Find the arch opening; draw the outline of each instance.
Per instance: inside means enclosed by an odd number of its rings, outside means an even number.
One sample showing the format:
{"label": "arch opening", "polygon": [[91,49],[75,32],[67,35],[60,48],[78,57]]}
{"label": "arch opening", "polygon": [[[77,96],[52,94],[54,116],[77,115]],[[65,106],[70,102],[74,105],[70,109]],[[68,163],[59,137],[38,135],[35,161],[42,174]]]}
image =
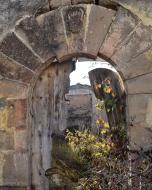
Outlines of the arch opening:
{"label": "arch opening", "polygon": [[[105,96],[98,94],[94,87],[94,82],[90,76],[91,82],[95,95],[92,90],[90,84],[87,84],[87,88],[85,89],[83,84],[70,86],[69,76],[75,66],[74,61],[65,61],[61,63],[56,62],[47,67],[40,75],[35,84],[32,97],[32,130],[31,134],[32,152],[32,175],[31,181],[33,185],[33,188],[40,189],[43,187],[47,188],[65,188],[63,189],[71,188],[71,185],[75,185],[76,181],[71,180],[70,176],[62,176],[63,169],[70,169],[71,172],[76,172],[77,167],[72,169],[70,163],[76,167],[80,166],[79,158],[74,156],[67,147],[66,132],[67,128],[72,131],[79,130],[77,131],[91,130],[93,134],[98,133],[96,126],[96,121],[99,116],[109,121],[109,117],[105,109],[97,113],[95,107],[98,100],[96,98],[103,100]],[[88,76],[85,76],[88,81],[90,73],[98,70],[103,77],[101,83],[108,77],[112,75],[104,71],[117,72],[110,64],[103,61],[93,61],[89,60],[90,66],[93,68],[89,68],[90,71]],[[120,85],[119,80],[113,78],[110,80],[116,80],[115,87]],[[79,63],[87,66],[87,62],[82,61]],[[83,69],[87,72],[87,67]],[[113,113],[113,118],[117,117]],[[115,90],[119,91],[118,86]],[[46,176],[50,179],[49,180],[45,178]],[[107,67],[112,69],[104,69]],[[78,71],[80,76],[80,71]],[[104,73],[106,73],[104,77]]]}

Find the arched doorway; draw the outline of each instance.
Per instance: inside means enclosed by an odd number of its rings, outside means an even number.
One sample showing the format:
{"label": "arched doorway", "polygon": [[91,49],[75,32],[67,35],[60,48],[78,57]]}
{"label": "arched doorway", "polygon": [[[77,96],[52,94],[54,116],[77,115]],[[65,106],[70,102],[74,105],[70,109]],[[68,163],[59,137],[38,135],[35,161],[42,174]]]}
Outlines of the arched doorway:
{"label": "arched doorway", "polygon": [[[37,190],[41,190],[42,188],[49,189],[49,182],[46,177],[45,173],[47,169],[51,168],[51,160],[52,148],[53,148],[53,152],[59,150],[55,150],[52,146],[52,141],[54,136],[62,135],[67,127],[66,118],[67,120],[66,100],[64,95],[68,93],[70,84],[69,77],[74,68],[74,62],[68,60],[61,63],[57,62],[53,62],[42,71],[37,77],[31,89],[30,93],[30,98],[29,102],[30,108],[30,119],[29,117],[30,124],[29,128],[30,150],[30,165],[29,170],[30,174],[29,178],[31,185],[31,187]],[[119,97],[121,99],[124,92],[119,77],[114,76],[116,75],[111,71],[103,68],[98,70],[98,77],[97,75],[98,82],[102,82],[105,78],[110,77],[113,82],[115,89],[115,94],[120,92]],[[113,118],[113,122],[119,118],[112,112]],[[124,106],[120,101],[117,105],[118,111],[120,107],[118,106]],[[94,89],[96,96],[100,99],[105,97],[97,96],[97,91]],[[121,114],[125,119],[125,111]],[[109,115],[109,122],[112,121]],[[94,84],[93,80],[90,81]],[[125,99],[122,100],[125,101]],[[114,123],[111,124],[114,125]]]}
{"label": "arched doorway", "polygon": [[[25,99],[25,103],[28,97],[27,92],[31,86],[31,79],[37,75],[39,68],[44,66],[47,60],[56,58],[61,63],[69,57],[79,56],[83,54],[92,57],[102,56],[114,62],[118,70],[122,73],[127,91],[127,105],[128,115],[127,120],[130,131],[132,141],[146,149],[151,147],[151,109],[152,95],[151,84],[146,82],[152,78],[151,73],[152,69],[151,58],[151,29],[147,26],[137,17],[123,7],[118,8],[118,10],[109,9],[104,7],[88,4],[80,4],[78,5],[63,7],[35,17],[33,16],[24,18],[17,23],[12,33],[12,31],[0,42],[1,60],[1,76],[1,96],[6,100],[1,103],[11,101],[13,106],[16,100]],[[18,169],[22,162],[27,166],[31,159],[30,149],[25,148],[26,146],[22,145],[19,147],[15,145],[11,149],[7,147],[8,153],[1,151],[2,159],[9,163],[13,163],[9,170],[5,167],[1,168],[1,186],[19,186],[30,187],[31,183],[28,183],[20,173],[24,174],[24,171]],[[18,136],[22,130],[16,130],[16,127],[10,129],[5,127],[5,130],[11,132],[12,138],[16,143],[19,139]],[[4,108],[1,113],[3,118],[9,118],[12,112],[17,115],[17,109],[7,113],[3,116],[3,111],[8,108],[8,104],[3,104]],[[22,117],[24,125],[22,129],[25,133],[30,132],[30,127],[28,128],[26,123],[27,117]],[[31,141],[26,139],[26,135],[22,134],[25,140],[25,145],[31,146]],[[15,175],[10,180],[7,174],[14,171]],[[31,178],[31,174],[30,170],[25,172],[27,177]],[[20,104],[20,110],[30,105]],[[26,116],[26,109],[23,111]],[[5,123],[8,128],[9,123]],[[13,125],[18,126],[17,122]]]}

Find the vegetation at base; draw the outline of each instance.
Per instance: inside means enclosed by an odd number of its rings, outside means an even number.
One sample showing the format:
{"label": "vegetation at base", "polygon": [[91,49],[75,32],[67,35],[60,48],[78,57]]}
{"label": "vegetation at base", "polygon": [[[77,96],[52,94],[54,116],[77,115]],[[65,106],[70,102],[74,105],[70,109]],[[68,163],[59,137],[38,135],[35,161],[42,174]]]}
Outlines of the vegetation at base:
{"label": "vegetation at base", "polygon": [[[152,190],[152,150],[144,151],[141,147],[137,150],[132,150],[129,145],[129,139],[127,135],[125,123],[121,122],[116,126],[111,126],[100,117],[96,122],[98,129],[99,129],[97,134],[93,134],[90,129],[80,130],[67,130],[66,135],[62,140],[59,138],[55,138],[53,142],[53,164],[52,162],[53,167],[47,170],[47,175],[51,177],[50,180],[52,183],[52,176],[56,176],[55,184],[51,184],[52,190],[121,190]],[[105,106],[108,112],[112,112],[115,110],[115,106],[117,99],[116,94],[114,94],[109,80],[106,80],[105,83],[96,85],[98,89],[99,88],[108,94],[108,98],[104,101],[98,101],[98,104],[96,105],[97,109],[102,110]]]}

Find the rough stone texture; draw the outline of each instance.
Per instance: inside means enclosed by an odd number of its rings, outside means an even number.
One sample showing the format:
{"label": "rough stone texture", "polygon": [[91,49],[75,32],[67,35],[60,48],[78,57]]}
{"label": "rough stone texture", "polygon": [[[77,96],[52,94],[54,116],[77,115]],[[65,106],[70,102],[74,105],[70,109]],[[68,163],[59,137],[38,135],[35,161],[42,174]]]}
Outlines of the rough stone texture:
{"label": "rough stone texture", "polygon": [[5,39],[0,43],[0,51],[7,55],[7,56],[11,58],[20,64],[24,65],[28,70],[28,68],[32,70],[33,70],[37,68],[41,63],[39,59],[30,51],[31,50],[27,48],[14,33],[10,33],[12,34],[7,35]]}
{"label": "rough stone texture", "polygon": [[49,42],[50,46],[54,51],[58,58],[59,59],[66,55],[71,54],[75,54],[77,50],[80,53],[86,53],[92,56],[97,56],[100,47],[105,37],[110,24],[111,24],[115,11],[112,10],[89,5],[76,5],[78,6],[66,7],[62,8],[57,11],[52,11],[37,18],[39,25],[44,29]]}
{"label": "rough stone texture", "polygon": [[151,107],[152,99],[152,94],[136,94],[134,95],[129,95],[128,98],[128,115],[129,113],[128,119],[131,124],[129,128],[129,133],[131,140],[131,144],[134,148],[138,148],[139,149],[141,147],[147,149],[152,147],[152,132],[151,115],[152,111]]}
{"label": "rough stone texture", "polygon": [[0,89],[3,89],[0,92],[0,98],[6,97],[7,98],[18,99],[18,98],[22,99],[27,98],[28,88],[28,86],[24,84],[12,81],[6,80],[0,80]]}
{"label": "rough stone texture", "polygon": [[37,20],[39,24],[43,29],[48,40],[51,48],[57,57],[57,58],[62,57],[62,56],[67,54],[67,46],[65,37],[64,28],[61,12],[60,8],[58,11],[52,11],[41,16],[37,17]]}
{"label": "rough stone texture", "polygon": [[23,67],[19,64],[15,62],[2,53],[0,51],[0,75],[4,77],[5,78],[16,80],[22,81],[24,82],[28,81],[32,78],[33,74],[31,71]]}
{"label": "rough stone texture", "polygon": [[27,107],[27,103],[26,99],[22,99],[24,100],[18,100],[14,101],[15,117],[15,127],[19,129],[24,129],[26,127],[26,123]]}
{"label": "rough stone texture", "polygon": [[88,7],[88,13],[90,10],[90,12],[86,26],[87,30],[85,34],[84,49],[84,53],[85,51],[88,53],[92,55],[97,56],[100,47],[103,42],[104,41],[108,31],[111,23],[115,16],[115,11],[101,7],[98,7],[93,5],[90,7]]}
{"label": "rough stone texture", "polygon": [[152,93],[152,86],[150,81],[152,81],[152,73],[148,74],[142,75],[141,76],[131,79],[127,80],[126,83],[127,90],[128,94],[146,93]]}
{"label": "rough stone texture", "polygon": [[137,18],[128,11],[120,7],[117,13],[116,17],[111,25],[111,26],[104,42],[99,51],[99,54],[101,54],[109,58],[110,58],[123,42],[133,30],[137,24],[139,22]]}
{"label": "rough stone texture", "polygon": [[[16,0],[12,1],[6,0],[1,0],[0,15],[0,24],[1,22],[0,31],[1,37],[3,37],[6,32],[7,30],[7,32],[14,26],[15,22],[21,18],[26,15],[37,14],[41,14],[50,10],[51,6],[51,1],[49,6],[49,0],[31,0],[33,1],[27,0],[19,0],[21,1]],[[129,1],[123,0],[99,0],[99,4],[105,6],[114,5],[120,5],[129,10],[133,13],[137,15],[144,23],[148,25],[152,25],[151,20],[152,16],[151,15],[152,6],[151,4],[151,0],[142,1],[134,0],[127,0]],[[63,1],[57,0],[52,0],[52,6],[61,6],[67,4],[67,2],[70,3],[70,0],[61,0]],[[95,3],[94,0],[71,0],[72,4],[81,3]]]}
{"label": "rough stone texture", "polygon": [[86,23],[87,25],[87,19],[89,15],[89,10],[90,6],[84,5],[76,5],[78,6],[66,7],[61,10],[63,15],[64,21],[65,33],[65,37],[68,48],[67,54],[73,54],[77,52],[80,53],[83,51],[84,44],[85,38],[85,33],[87,29]]}
{"label": "rough stone texture", "polygon": [[29,155],[25,152],[6,152],[4,156],[5,162],[4,166],[3,179],[4,186],[10,186],[8,185],[17,186],[25,186],[27,185],[28,177],[28,166],[27,164],[28,160],[27,155]]}
{"label": "rough stone texture", "polygon": [[27,150],[28,145],[27,144],[27,130],[21,128],[17,129],[19,128],[15,129],[14,136],[14,147],[16,151]]}
{"label": "rough stone texture", "polygon": [[37,53],[40,57],[41,59],[45,61],[53,57],[54,56],[52,50],[51,52],[51,48],[49,46],[45,33],[43,32],[43,28],[40,28],[35,18],[33,17],[27,17],[18,24],[16,26],[16,31],[19,36],[24,40],[26,44],[28,44],[32,47],[33,51]]}
{"label": "rough stone texture", "polygon": [[130,135],[131,147],[134,149],[138,149],[143,148],[144,150],[151,149],[152,145],[152,143],[150,142],[152,142],[151,138],[152,140],[152,135],[150,131],[146,129],[148,128],[142,126],[144,125],[139,126],[141,125],[139,125],[135,126],[133,126],[129,128]]}
{"label": "rough stone texture", "polygon": [[18,20],[24,16],[25,15],[37,14],[39,12],[44,12],[49,11],[49,7],[48,0],[31,0],[33,1],[27,0],[19,0],[21,1],[15,0],[12,1],[8,0],[1,0],[0,5],[0,34],[1,38],[7,33],[5,32],[9,32],[10,29],[13,28],[17,20]]}
{"label": "rough stone texture", "polygon": [[55,9],[61,6],[64,6],[71,5],[71,0],[49,0],[51,9]]}
{"label": "rough stone texture", "polygon": [[151,61],[151,57],[150,53],[147,53],[151,50],[150,48],[152,45],[152,32],[151,28],[147,27],[142,24],[139,24],[136,28],[136,29],[133,33],[128,40],[125,41],[112,57],[111,59],[117,64],[117,69],[123,73],[124,78],[130,78],[143,74],[149,73],[152,69]]}
{"label": "rough stone texture", "polygon": [[152,131],[152,99],[149,99],[147,104],[146,115],[146,121],[145,119],[146,126],[149,130],[150,128],[151,133]]}
{"label": "rough stone texture", "polygon": [[13,135],[9,132],[3,131],[5,130],[0,130],[0,151],[3,150],[8,150],[13,149],[14,145],[13,140]]}
{"label": "rough stone texture", "polygon": [[128,106],[127,104],[128,108],[128,112],[129,116],[128,120],[131,122],[132,118],[133,119],[132,123],[135,124],[145,124],[146,115],[147,113],[148,107],[147,107],[149,102],[152,98],[152,94],[135,94],[133,95],[128,95],[128,101],[127,99]]}
{"label": "rough stone texture", "polygon": [[[18,128],[16,127],[18,123],[20,123],[23,118],[23,117],[18,117],[24,114],[24,117],[25,115],[26,113],[25,104],[23,100],[12,100],[0,99],[1,104],[0,109],[0,163],[1,161],[0,174],[0,189],[4,189],[1,186],[2,185],[3,185],[5,190],[7,185],[9,190],[9,185],[13,190],[17,189],[17,185],[19,187],[23,187],[27,186],[28,178],[28,162],[27,141],[27,137],[26,133],[27,133],[26,129],[24,127],[24,133],[20,133],[23,132],[23,128]],[[25,116],[24,119],[24,124],[26,119],[26,117]],[[22,105],[18,105],[22,103]],[[13,188],[14,185],[14,189]]]}
{"label": "rough stone texture", "polygon": [[152,9],[152,5],[151,0],[140,1],[138,0],[111,0],[118,3],[125,8],[129,10],[134,14],[138,16],[142,21],[144,24],[145,25],[149,26],[150,24],[152,27],[152,13],[151,15]]}

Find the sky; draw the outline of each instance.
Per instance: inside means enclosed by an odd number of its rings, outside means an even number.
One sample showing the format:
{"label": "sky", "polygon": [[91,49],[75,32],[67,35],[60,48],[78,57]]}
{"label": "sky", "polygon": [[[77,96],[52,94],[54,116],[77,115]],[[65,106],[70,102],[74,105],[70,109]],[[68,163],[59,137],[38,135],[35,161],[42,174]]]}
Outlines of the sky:
{"label": "sky", "polygon": [[74,85],[78,83],[90,85],[89,77],[88,76],[88,72],[96,68],[107,68],[114,71],[115,72],[116,72],[115,68],[109,63],[103,60],[101,61],[77,61],[76,64],[76,70],[71,73],[70,76],[70,85]]}

